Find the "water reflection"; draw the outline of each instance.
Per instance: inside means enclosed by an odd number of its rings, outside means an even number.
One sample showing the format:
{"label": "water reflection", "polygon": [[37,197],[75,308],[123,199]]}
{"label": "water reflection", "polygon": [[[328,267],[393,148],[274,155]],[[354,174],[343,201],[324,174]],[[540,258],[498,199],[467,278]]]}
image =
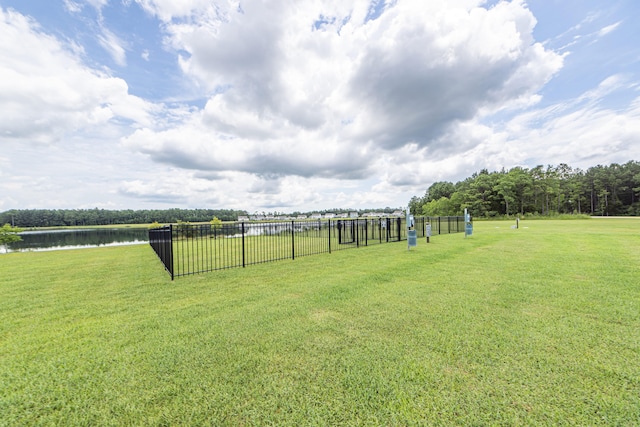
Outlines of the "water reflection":
{"label": "water reflection", "polygon": [[144,228],[127,228],[107,229],[102,228],[98,229],[65,229],[34,231],[27,231],[20,233],[22,241],[15,242],[8,245],[9,252],[71,249],[134,244],[142,244],[148,242],[148,230]]}

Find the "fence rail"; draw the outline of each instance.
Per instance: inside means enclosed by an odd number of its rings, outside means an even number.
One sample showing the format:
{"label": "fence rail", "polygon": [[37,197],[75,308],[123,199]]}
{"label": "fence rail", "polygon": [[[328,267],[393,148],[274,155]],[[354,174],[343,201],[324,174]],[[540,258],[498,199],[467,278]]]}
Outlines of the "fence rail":
{"label": "fence rail", "polygon": [[[166,226],[149,230],[149,242],[173,280],[175,277],[286,259],[378,244],[401,241],[407,239],[405,218],[392,218],[315,220],[264,222],[238,222],[218,224],[180,224]],[[427,223],[431,225],[431,235],[464,232],[464,216],[454,217],[418,217],[414,220],[418,238],[426,236]]]}

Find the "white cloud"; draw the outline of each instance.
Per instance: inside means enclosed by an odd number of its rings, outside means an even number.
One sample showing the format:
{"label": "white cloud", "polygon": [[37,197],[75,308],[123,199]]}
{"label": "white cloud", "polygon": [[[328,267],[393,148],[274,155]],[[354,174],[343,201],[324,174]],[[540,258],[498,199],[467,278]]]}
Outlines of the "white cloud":
{"label": "white cloud", "polygon": [[[116,64],[122,67],[126,66],[126,44],[115,34],[104,26],[104,17],[101,10],[109,3],[109,0],[83,0],[97,11],[97,18],[96,39],[99,45],[103,47],[111,57]],[[85,4],[72,0],[63,0],[65,9],[70,13],[75,14],[81,14]],[[125,7],[129,5],[127,0],[122,0]]]}
{"label": "white cloud", "polygon": [[[458,0],[443,2],[304,0],[293,2],[213,2],[209,0],[136,0],[144,10],[160,19],[166,51],[146,43],[140,55],[145,61],[173,54],[188,81],[198,88],[204,102],[198,106],[157,105],[129,94],[127,67],[115,71],[124,77],[118,78],[106,67],[90,68],[82,59],[94,60],[80,38],[69,41],[52,36],[32,20],[16,12],[3,10],[0,22],[0,115],[0,142],[11,154],[0,159],[0,208],[22,207],[165,206],[196,207],[213,206],[253,210],[292,210],[337,207],[398,207],[436,181],[462,179],[481,169],[565,162],[579,167],[638,158],[640,96],[628,74],[614,74],[575,98],[551,104],[540,89],[562,68],[566,57],[539,44],[532,36],[536,20],[523,1],[499,2],[487,10],[482,0]],[[98,22],[88,23],[117,64],[126,65],[126,48],[138,42],[110,29],[102,11],[108,1],[65,0],[66,9],[80,14],[87,3],[97,10]],[[143,69],[144,75],[156,80],[155,69]],[[627,98],[613,109],[611,98]],[[41,142],[35,156],[32,142]],[[617,29],[605,27],[603,35]]]}
{"label": "white cloud", "polygon": [[78,1],[70,0],[63,0],[63,4],[66,10],[71,13],[80,13],[85,5],[88,4],[99,12],[109,3],[109,0],[76,0]]}
{"label": "white cloud", "polygon": [[[482,123],[482,119],[470,120],[446,133],[442,138],[453,146],[450,154],[436,155],[427,147],[422,149],[416,145],[407,147],[403,150],[388,152],[373,165],[374,170],[383,171],[373,189],[392,198],[393,192],[404,194],[407,201],[412,195],[422,194],[431,183],[444,180],[453,181],[462,180],[483,169],[495,170],[508,169],[517,166],[532,167],[539,165],[566,163],[572,166],[586,169],[597,164],[624,163],[640,156],[640,99],[636,85],[615,74],[605,79],[596,87],[575,98],[541,108],[535,108],[519,113],[504,122],[492,123]],[[629,92],[637,94],[625,107],[608,108],[607,98]]]}
{"label": "white cloud", "polygon": [[97,10],[101,10],[104,7],[109,3],[109,0],[85,0],[85,1]]}
{"label": "white cloud", "polygon": [[126,51],[123,45],[123,41],[119,38],[112,32],[103,26],[101,28],[101,33],[98,37],[98,41],[103,48],[108,52],[116,64],[120,66],[126,66]]}
{"label": "white cloud", "polygon": [[[467,124],[468,135],[459,135],[461,140],[475,139],[480,142],[467,150],[460,150],[460,155],[430,161],[425,165],[415,165],[416,170],[421,168],[425,171],[420,180],[430,182],[440,180],[442,176],[455,176],[462,179],[483,168],[495,170],[517,166],[529,166],[564,163],[585,169],[597,164],[622,163],[639,157],[640,149],[640,95],[622,108],[608,108],[606,101],[608,97],[624,92],[634,91],[633,84],[625,81],[619,76],[611,76],[594,88],[571,100],[518,114],[503,124],[486,125],[471,122]],[[459,170],[446,168],[453,163]],[[440,174],[445,169],[446,173]]]}
{"label": "white cloud", "polygon": [[[480,1],[459,1],[443,3],[401,2],[388,5],[377,19],[366,20],[373,4],[366,0],[352,3],[303,1],[294,6],[251,1],[221,7],[198,1],[180,3],[147,0],[138,3],[167,22],[167,36],[174,47],[188,53],[181,58],[182,70],[211,94],[205,108],[177,127],[158,132],[153,129],[140,130],[122,141],[127,147],[149,154],[153,159],[180,167],[206,171],[240,171],[251,174],[277,174],[281,176],[363,178],[377,173],[371,165],[388,151],[404,150],[413,144],[432,155],[443,156],[457,148],[442,137],[456,134],[458,128],[478,115],[505,108],[517,108],[537,102],[536,92],[562,67],[562,57],[534,42],[532,35],[535,19],[522,2],[500,3],[488,10],[480,7]],[[479,143],[474,139],[468,139],[467,146]]]}
{"label": "white cloud", "polygon": [[82,9],[82,5],[72,0],[64,0],[63,2],[65,9],[71,13],[79,13]]}
{"label": "white cloud", "polygon": [[[187,18],[191,17],[195,14],[204,10],[216,10],[221,8],[209,0],[183,0],[179,1],[169,0],[133,0],[149,13],[157,16],[162,20],[166,22],[172,21],[172,19]],[[229,7],[234,4],[237,9],[239,2],[228,1]]]}
{"label": "white cloud", "polygon": [[509,140],[520,145],[521,149],[519,156],[521,163],[528,158],[540,158],[540,163],[544,163],[543,159],[555,159],[554,164],[563,162],[574,166],[586,168],[598,164],[606,164],[614,162],[624,162],[637,158],[640,153],[636,142],[640,141],[640,98],[636,98],[627,108],[621,110],[605,108],[597,103],[591,103],[576,109],[571,109],[564,114],[547,117],[543,123],[525,123],[520,132],[510,131]]}
{"label": "white cloud", "polygon": [[153,179],[126,180],[119,188],[119,193],[124,196],[149,202],[198,207],[207,206],[222,206],[230,208],[245,209],[251,212],[255,210],[266,210],[293,211],[303,207],[321,209],[329,207],[341,208],[360,206],[375,207],[388,204],[398,196],[398,190],[392,188],[387,191],[373,191],[373,187],[361,192],[361,184],[355,181],[342,181],[338,179],[316,178],[307,178],[295,176],[260,176],[239,172],[227,172],[216,175],[214,179],[207,179],[200,173],[194,173],[177,168],[171,168],[161,175],[156,173]]}
{"label": "white cloud", "polygon": [[74,45],[68,45],[42,31],[34,21],[12,10],[2,10],[0,17],[0,115],[3,119],[0,123],[0,140],[23,140],[48,143],[59,140],[64,136],[109,124],[114,119],[130,120],[134,126],[151,124],[151,114],[160,108],[128,94],[128,86],[124,80],[112,77],[104,72],[85,67],[78,55],[79,49]]}
{"label": "white cloud", "polygon": [[600,37],[604,36],[612,32],[617,29],[622,22],[623,21],[620,21],[613,24],[604,27],[597,32],[597,35]]}

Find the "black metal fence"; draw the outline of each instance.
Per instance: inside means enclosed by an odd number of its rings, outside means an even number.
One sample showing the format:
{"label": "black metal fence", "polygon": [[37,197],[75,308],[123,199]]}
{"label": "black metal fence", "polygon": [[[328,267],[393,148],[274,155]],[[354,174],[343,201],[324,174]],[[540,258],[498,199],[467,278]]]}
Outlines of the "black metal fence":
{"label": "black metal fence", "polygon": [[[182,223],[149,230],[149,242],[169,273],[172,279],[181,276],[274,261],[359,247],[406,240],[407,236],[406,218],[397,217],[386,218],[314,220],[262,222],[239,222],[216,224],[190,224]],[[464,216],[454,217],[417,217],[414,221],[418,237],[425,237],[429,224],[432,235],[465,232]]]}

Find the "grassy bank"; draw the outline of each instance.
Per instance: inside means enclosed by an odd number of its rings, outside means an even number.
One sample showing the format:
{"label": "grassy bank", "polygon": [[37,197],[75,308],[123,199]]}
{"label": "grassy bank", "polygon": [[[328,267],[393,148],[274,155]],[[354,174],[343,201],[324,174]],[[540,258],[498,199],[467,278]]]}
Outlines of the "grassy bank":
{"label": "grassy bank", "polygon": [[187,277],[172,282],[149,247],[139,246],[0,255],[0,425],[40,424],[71,425],[427,425],[639,425],[640,415],[640,219],[595,219],[588,221],[521,221],[517,231],[504,222],[477,222],[472,237],[465,239],[461,234],[436,236],[408,252],[405,242],[363,248]]}

